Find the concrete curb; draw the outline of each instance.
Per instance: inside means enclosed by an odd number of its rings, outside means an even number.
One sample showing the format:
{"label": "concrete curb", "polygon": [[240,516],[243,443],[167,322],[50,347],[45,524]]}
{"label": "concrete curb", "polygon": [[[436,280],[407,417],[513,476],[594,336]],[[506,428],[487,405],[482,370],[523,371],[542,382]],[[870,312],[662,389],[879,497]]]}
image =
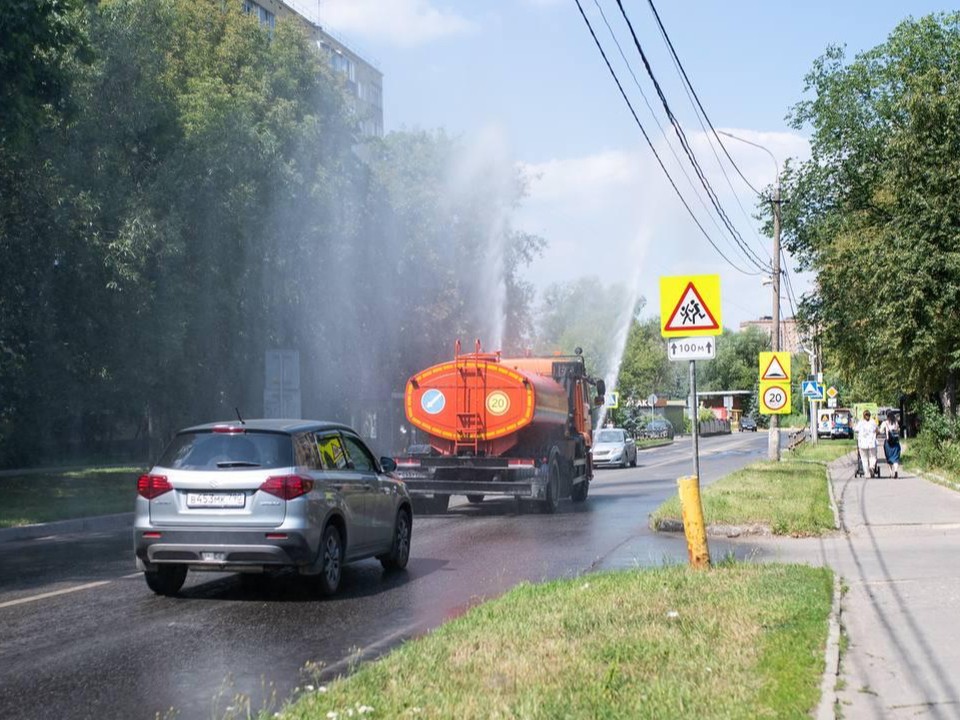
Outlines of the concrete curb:
{"label": "concrete curb", "polygon": [[66,534],[88,532],[101,532],[132,527],[134,515],[133,512],[115,514],[27,525],[18,527],[0,529],[0,543],[33,539]]}
{"label": "concrete curb", "polygon": [[813,717],[817,720],[835,720],[838,700],[837,684],[840,671],[840,654],[841,620],[842,607],[841,603],[842,587],[840,577],[834,572],[833,594],[831,611],[828,620],[828,633],[825,651],[825,667],[821,682],[821,698]]}
{"label": "concrete curb", "polygon": [[841,529],[839,509],[834,488],[834,472],[839,467],[840,463],[849,458],[852,453],[848,454],[828,463],[826,467],[826,473],[830,503],[834,519],[834,527],[836,531]]}

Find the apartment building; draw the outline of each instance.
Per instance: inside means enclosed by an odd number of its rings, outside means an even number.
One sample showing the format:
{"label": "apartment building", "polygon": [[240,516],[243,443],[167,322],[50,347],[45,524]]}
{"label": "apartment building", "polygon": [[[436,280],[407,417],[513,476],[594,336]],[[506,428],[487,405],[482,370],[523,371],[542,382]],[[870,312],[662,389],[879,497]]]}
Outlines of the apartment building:
{"label": "apartment building", "polygon": [[325,54],[331,67],[343,80],[345,88],[354,105],[353,109],[358,119],[360,133],[367,137],[381,137],[383,133],[383,75],[375,66],[348,47],[346,43],[301,12],[291,4],[278,0],[241,0],[244,11],[256,16],[261,24],[273,29],[278,18],[292,17],[303,23],[319,50]]}
{"label": "apartment building", "polygon": [[[792,318],[781,319],[780,326],[780,340],[781,350],[788,351],[792,353],[804,352],[801,346],[801,340],[796,320]],[[750,327],[756,327],[772,338],[773,324],[772,316],[764,316],[756,320],[744,321],[740,323],[740,331]]]}

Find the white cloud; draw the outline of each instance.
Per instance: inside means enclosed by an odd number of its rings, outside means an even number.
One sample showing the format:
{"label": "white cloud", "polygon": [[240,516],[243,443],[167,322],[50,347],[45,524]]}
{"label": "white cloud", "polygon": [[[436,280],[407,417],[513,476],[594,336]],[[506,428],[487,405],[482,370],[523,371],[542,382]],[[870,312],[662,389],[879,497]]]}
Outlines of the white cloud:
{"label": "white cloud", "polygon": [[403,47],[412,47],[445,37],[470,32],[475,29],[474,24],[466,18],[451,11],[438,8],[429,0],[324,0],[320,7],[320,22],[336,31],[340,31],[359,37]]}
{"label": "white cloud", "polygon": [[[720,273],[723,279],[725,313],[728,325],[735,328],[741,321],[770,312],[770,290],[756,277],[746,276],[729,267],[709,245],[681,204],[646,145],[631,150],[606,150],[592,155],[521,165],[530,179],[529,192],[517,219],[520,227],[542,235],[550,242],[543,259],[537,263],[534,281],[541,285],[591,274],[630,286],[639,275],[640,291],[648,298],[648,311],[657,312],[658,276],[674,274]],[[706,134],[687,132],[690,142],[722,205],[749,245],[762,257],[768,257],[770,239],[761,236],[756,222],[744,216],[755,214],[757,199],[727,163],[726,172],[746,213],[741,210],[707,143]],[[720,248],[742,266],[748,265],[708,217],[677,164],[664,139],[656,147],[682,193]],[[774,164],[765,152],[726,137],[723,142],[746,177],[760,190],[775,178]],[[808,157],[808,141],[792,133],[767,133],[737,129],[730,132],[769,148],[781,164],[789,157]],[[794,276],[798,294],[806,288],[808,281]],[[691,180],[697,182],[692,169],[686,168]]]}

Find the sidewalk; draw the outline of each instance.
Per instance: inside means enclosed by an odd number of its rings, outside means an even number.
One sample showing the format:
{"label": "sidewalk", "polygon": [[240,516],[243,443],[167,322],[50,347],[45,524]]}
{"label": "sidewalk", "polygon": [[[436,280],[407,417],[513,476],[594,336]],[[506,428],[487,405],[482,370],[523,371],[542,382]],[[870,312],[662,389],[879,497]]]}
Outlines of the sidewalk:
{"label": "sidewalk", "polygon": [[884,463],[882,479],[854,478],[856,459],[852,454],[830,464],[829,472],[840,512],[842,530],[831,537],[812,539],[746,539],[735,544],[753,548],[752,559],[829,565],[841,575],[848,590],[843,597],[841,623],[850,643],[841,660],[837,698],[840,704],[838,718],[960,718],[960,497],[959,493],[905,473],[893,480]]}

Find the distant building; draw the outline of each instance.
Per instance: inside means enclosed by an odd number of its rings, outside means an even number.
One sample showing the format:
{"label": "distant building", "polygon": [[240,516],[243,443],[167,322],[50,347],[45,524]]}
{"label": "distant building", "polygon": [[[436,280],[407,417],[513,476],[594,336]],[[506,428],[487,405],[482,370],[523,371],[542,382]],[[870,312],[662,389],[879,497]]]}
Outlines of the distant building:
{"label": "distant building", "polygon": [[[800,336],[795,318],[790,318],[782,319],[780,323],[780,350],[796,353],[803,352]],[[772,316],[764,316],[756,320],[743,321],[740,325],[740,330],[744,330],[749,327],[755,327],[761,330],[768,336],[772,338],[773,323]]]}
{"label": "distant building", "polygon": [[341,41],[289,4],[280,0],[241,0],[244,11],[256,16],[261,24],[274,29],[277,17],[295,17],[307,28],[318,49],[327,55],[330,66],[343,77],[345,89],[354,102],[354,110],[358,119],[360,133],[367,137],[381,137],[383,133],[383,74],[371,63],[364,59]]}

